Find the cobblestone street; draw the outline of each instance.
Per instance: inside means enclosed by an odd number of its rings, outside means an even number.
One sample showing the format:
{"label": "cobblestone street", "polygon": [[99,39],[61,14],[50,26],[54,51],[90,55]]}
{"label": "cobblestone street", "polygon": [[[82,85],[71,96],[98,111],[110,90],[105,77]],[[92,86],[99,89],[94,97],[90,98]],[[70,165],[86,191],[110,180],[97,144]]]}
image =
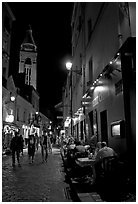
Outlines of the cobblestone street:
{"label": "cobblestone street", "polygon": [[21,157],[21,167],[16,166],[14,169],[12,166],[11,156],[3,156],[2,168],[2,201],[5,202],[42,202],[70,202],[72,201],[67,192],[69,188],[69,184],[65,183],[65,176],[62,161],[60,154],[60,150],[56,148],[53,148],[53,153],[49,155],[47,163],[43,163],[41,158],[40,149],[36,152],[34,164],[29,164],[26,150],[24,150],[24,156]]}

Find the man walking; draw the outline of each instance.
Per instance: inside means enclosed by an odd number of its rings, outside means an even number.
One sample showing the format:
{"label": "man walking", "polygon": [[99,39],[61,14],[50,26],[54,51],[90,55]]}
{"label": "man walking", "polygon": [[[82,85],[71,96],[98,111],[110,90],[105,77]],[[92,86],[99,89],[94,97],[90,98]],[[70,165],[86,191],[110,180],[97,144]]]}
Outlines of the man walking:
{"label": "man walking", "polygon": [[15,135],[12,139],[10,144],[10,148],[12,152],[12,166],[15,167],[15,153],[17,157],[18,166],[22,166],[20,164],[20,156],[21,142],[19,135],[19,133],[17,132],[15,132]]}

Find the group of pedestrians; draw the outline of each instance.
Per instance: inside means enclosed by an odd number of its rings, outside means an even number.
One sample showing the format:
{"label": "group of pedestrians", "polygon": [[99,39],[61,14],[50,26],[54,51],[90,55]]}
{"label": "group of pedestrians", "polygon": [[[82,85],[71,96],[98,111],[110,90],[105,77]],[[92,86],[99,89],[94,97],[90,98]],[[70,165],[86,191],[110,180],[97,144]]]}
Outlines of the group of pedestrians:
{"label": "group of pedestrians", "polygon": [[[51,139],[49,135],[47,135],[46,131],[44,131],[42,136],[38,137],[37,133],[34,134],[36,135],[29,135],[27,144],[28,148],[28,155],[29,163],[33,163],[34,162],[35,152],[39,147],[39,142],[41,147],[42,163],[47,162],[48,154],[49,153],[47,152],[52,153],[52,144]],[[21,166],[20,161],[20,155],[21,153],[23,156],[23,151],[24,141],[21,135],[20,137],[18,132],[15,132],[15,136],[12,138],[11,142],[10,147],[12,154],[12,164],[13,168],[15,165],[15,157],[17,157],[17,160],[18,166]]]}

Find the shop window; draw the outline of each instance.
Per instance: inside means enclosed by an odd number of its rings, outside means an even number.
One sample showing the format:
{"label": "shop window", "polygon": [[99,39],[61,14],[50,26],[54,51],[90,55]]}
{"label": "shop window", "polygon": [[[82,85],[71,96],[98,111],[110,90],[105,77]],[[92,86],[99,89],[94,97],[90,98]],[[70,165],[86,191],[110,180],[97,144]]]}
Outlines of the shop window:
{"label": "shop window", "polygon": [[107,114],[107,110],[103,110],[105,111],[100,112],[101,127],[101,140],[106,142],[108,146],[108,127]]}

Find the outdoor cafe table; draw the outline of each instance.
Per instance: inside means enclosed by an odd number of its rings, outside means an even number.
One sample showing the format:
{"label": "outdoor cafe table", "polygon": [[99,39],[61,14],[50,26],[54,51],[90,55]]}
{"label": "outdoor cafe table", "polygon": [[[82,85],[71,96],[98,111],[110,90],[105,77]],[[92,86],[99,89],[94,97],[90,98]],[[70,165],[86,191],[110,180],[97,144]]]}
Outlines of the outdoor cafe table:
{"label": "outdoor cafe table", "polygon": [[76,164],[80,166],[80,167],[84,167],[91,166],[92,167],[93,175],[93,183],[94,183],[96,178],[95,163],[95,159],[91,158],[91,159],[87,157],[83,158],[77,158],[76,160]]}
{"label": "outdoor cafe table", "polygon": [[81,167],[89,166],[93,166],[95,162],[95,159],[91,159],[87,157],[83,158],[78,158],[76,159],[76,163]]}

